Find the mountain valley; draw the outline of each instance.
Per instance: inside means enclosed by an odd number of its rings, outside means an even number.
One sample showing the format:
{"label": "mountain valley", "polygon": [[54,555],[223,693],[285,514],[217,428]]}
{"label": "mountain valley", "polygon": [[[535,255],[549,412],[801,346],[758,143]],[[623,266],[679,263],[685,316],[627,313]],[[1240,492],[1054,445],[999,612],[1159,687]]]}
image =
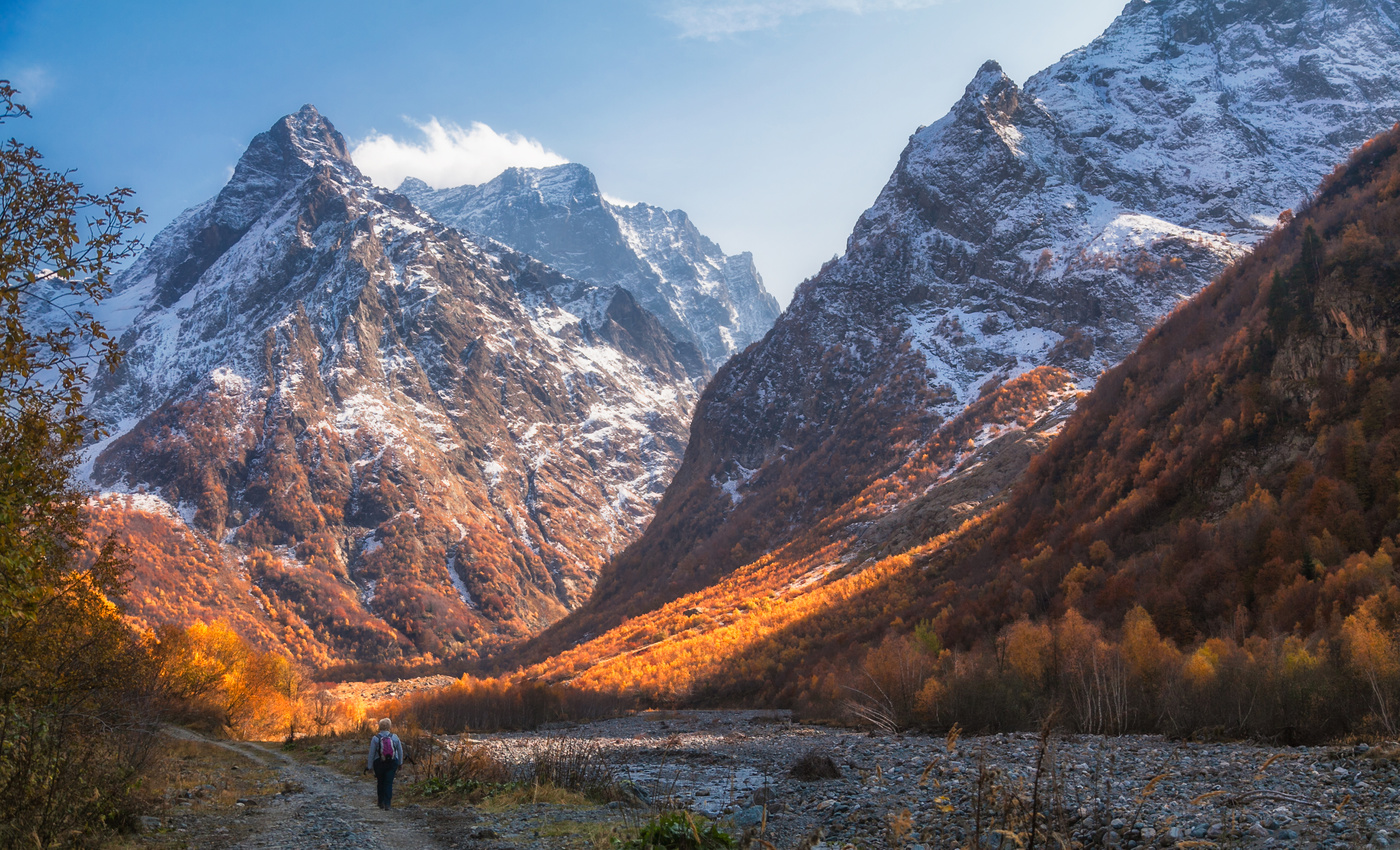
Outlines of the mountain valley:
{"label": "mountain valley", "polygon": [[[938,537],[997,504],[1033,454],[1020,448],[1058,430],[1078,395],[1134,349],[1153,327],[1305,204],[1319,182],[1356,147],[1400,120],[1400,10],[1385,2],[1177,2],[1130,2],[1102,36],[1018,86],[992,61],[982,67],[948,115],[913,135],[886,187],[856,225],[845,253],[803,284],[765,341],[725,364],[700,398],[685,459],[643,537],[611,561],[586,605],[536,640],[520,657],[534,663],[589,636],[612,646],[609,628],[674,608],[687,594],[738,593],[747,580],[757,596],[790,582],[805,587]],[[976,468],[994,479],[940,495],[941,486]]]}

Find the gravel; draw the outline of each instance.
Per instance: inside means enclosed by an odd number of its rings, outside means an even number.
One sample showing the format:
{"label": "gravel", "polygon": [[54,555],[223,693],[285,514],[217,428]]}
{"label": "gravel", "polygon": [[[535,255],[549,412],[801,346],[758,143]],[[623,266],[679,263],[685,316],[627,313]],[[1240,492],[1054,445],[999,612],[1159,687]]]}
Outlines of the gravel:
{"label": "gravel", "polygon": [[[765,838],[782,848],[821,837],[817,847],[971,847],[980,776],[985,810],[993,794],[1029,801],[1034,793],[1039,736],[1030,733],[965,737],[953,743],[928,735],[877,735],[853,730],[797,725],[785,711],[656,712],[536,733],[478,736],[516,758],[543,737],[563,735],[594,741],[609,753],[619,773],[649,789],[653,798],[744,826],[766,822]],[[1400,745],[1337,747],[1285,747],[1236,742],[1204,743],[1167,740],[1159,736],[1106,737],[1056,734],[1049,743],[1039,784],[1041,808],[1075,846],[1164,847],[1207,840],[1226,847],[1400,847]],[[789,769],[811,752],[826,755],[837,765],[843,778],[805,782],[789,777]],[[982,833],[987,847],[1003,846],[988,834],[1008,824],[984,815]]]}

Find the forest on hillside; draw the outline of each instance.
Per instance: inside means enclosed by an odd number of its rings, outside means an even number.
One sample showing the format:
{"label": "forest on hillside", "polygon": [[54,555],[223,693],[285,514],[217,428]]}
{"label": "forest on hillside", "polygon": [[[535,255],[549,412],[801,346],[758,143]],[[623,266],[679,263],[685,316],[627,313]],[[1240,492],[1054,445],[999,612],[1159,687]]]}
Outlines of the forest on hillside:
{"label": "forest on hillside", "polygon": [[1085,731],[1225,729],[1235,733],[1314,738],[1370,726],[1394,733],[1400,689],[1400,596],[1394,563],[1400,552],[1400,362],[1393,339],[1400,315],[1400,130],[1366,143],[1248,256],[1162,322],[1124,363],[1107,373],[998,509],[963,528],[921,541],[906,552],[833,574],[800,595],[778,586],[743,599],[744,581],[783,572],[792,547],[777,549],[708,591],[696,592],[613,631],[620,637],[569,649],[532,671],[690,704],[797,704],[816,714],[857,713],[891,726],[1025,727],[1052,712]]}

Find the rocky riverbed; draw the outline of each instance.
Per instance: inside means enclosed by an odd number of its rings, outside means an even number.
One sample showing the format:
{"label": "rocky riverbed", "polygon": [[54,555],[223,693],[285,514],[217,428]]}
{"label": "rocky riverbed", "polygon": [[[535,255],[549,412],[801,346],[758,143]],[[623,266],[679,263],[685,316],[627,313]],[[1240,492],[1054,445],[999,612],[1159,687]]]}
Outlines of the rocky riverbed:
{"label": "rocky riverbed", "polygon": [[[479,737],[514,758],[545,737],[565,735],[595,742],[608,751],[619,774],[649,790],[650,797],[746,828],[762,825],[767,839],[782,848],[819,838],[828,847],[971,847],[979,831],[987,846],[1014,845],[1010,832],[1028,838],[1031,802],[1046,816],[1041,827],[1080,846],[1204,846],[1383,847],[1400,845],[1400,747],[1381,742],[1342,747],[1282,747],[1243,743],[1176,742],[1154,736],[1010,735],[947,737],[884,735],[794,724],[785,712],[657,712],[535,733]],[[840,778],[817,778],[827,758]],[[805,756],[808,770],[792,773]]]}
{"label": "rocky riverbed", "polygon": [[374,784],[361,776],[364,755],[358,739],[309,743],[291,749],[237,745],[278,771],[275,796],[231,803],[229,811],[180,805],[153,821],[163,846],[254,847],[337,846],[338,829],[364,848],[449,847],[487,850],[608,847],[664,808],[681,808],[725,823],[732,834],[761,838],[777,848],[971,848],[977,845],[1002,850],[1029,845],[1030,810],[1040,811],[1038,847],[1276,847],[1321,848],[1400,846],[1400,746],[1390,741],[1316,748],[1170,741],[1156,736],[1004,735],[979,736],[873,735],[854,730],[798,725],[783,711],[652,712],[531,732],[439,738],[448,747],[484,745],[508,763],[524,763],[542,746],[582,747],[606,767],[621,792],[608,804],[553,800],[517,791],[514,797],[475,800],[412,793],[424,769],[410,764],[400,775],[399,806],[388,814],[370,810]]}

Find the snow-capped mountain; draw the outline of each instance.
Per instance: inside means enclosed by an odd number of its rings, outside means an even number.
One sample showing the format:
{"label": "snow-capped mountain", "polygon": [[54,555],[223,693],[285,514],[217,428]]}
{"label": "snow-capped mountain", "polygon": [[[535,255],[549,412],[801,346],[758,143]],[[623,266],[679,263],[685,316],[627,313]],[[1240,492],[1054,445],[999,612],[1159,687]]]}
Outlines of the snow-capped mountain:
{"label": "snow-capped mountain", "polygon": [[[310,630],[334,658],[458,654],[498,635],[523,634],[555,619],[585,599],[603,562],[644,527],[685,446],[696,381],[706,373],[698,352],[673,338],[627,291],[574,280],[500,245],[483,248],[416,210],[408,199],[374,187],[351,163],[343,137],[310,105],[255,138],[218,196],[182,214],[120,278],[102,311],[128,353],[119,371],[96,384],[90,412],[114,427],[112,436],[91,450],[87,474],[104,491],[156,493],[178,512],[190,532],[224,544],[228,570],[244,574],[265,617],[291,617],[288,633]],[[559,304],[559,293],[589,309],[582,318]]]}
{"label": "snow-capped mountain", "polygon": [[[913,134],[885,188],[855,226],[845,254],[802,285],[766,340],[722,367],[699,402],[685,461],[644,536],[610,565],[585,611],[569,620],[595,632],[631,613],[639,597],[654,605],[705,584],[789,540],[862,492],[871,482],[922,456],[938,428],[998,384],[1042,365],[1063,366],[1080,389],[1132,350],[1154,323],[1274,228],[1354,147],[1400,120],[1400,5],[1392,0],[1132,0],[1102,36],[1018,86],[992,61],[982,67],[947,116]],[[998,497],[990,491],[977,494],[964,508]],[[1041,409],[1017,417],[1033,427]],[[965,463],[981,462],[970,440]],[[937,482],[907,497],[926,498]]]}
{"label": "snow-capped mountain", "polygon": [[544,168],[511,168],[485,184],[434,190],[425,183],[410,177],[397,189],[430,215],[467,233],[488,237],[536,258],[574,278],[630,291],[643,307],[656,314],[677,339],[693,342],[703,353],[711,371],[766,333],[780,312],[776,300],[765,290],[750,253],[725,255],[718,245],[700,233],[683,210],[668,211],[642,203],[627,205],[605,199],[592,173],[582,165],[572,163]]}
{"label": "snow-capped mountain", "polygon": [[[1353,147],[1400,119],[1400,6],[1389,0],[1260,3],[1247,0],[1137,0],[1100,37],[1018,87],[991,61],[982,67],[953,111],[912,137],[891,180],[855,228],[845,257],[825,278],[864,288],[887,288],[907,303],[911,337],[964,404],[986,379],[1045,361],[1049,349],[1079,331],[1082,356],[1064,356],[1088,376],[1121,359],[1160,316],[1278,224],[1279,213],[1298,204]],[[811,287],[806,297],[821,297],[829,287]]]}

